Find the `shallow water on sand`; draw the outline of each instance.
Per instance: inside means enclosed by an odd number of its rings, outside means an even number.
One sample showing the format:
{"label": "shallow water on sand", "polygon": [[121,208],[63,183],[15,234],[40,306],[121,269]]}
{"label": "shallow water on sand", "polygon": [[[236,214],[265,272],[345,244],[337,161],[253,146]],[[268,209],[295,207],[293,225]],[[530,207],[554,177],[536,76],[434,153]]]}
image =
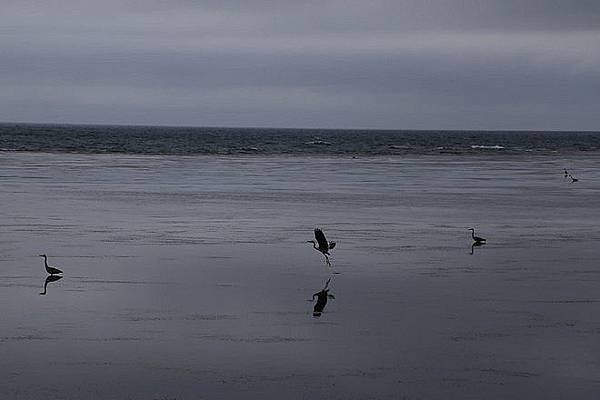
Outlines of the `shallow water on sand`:
{"label": "shallow water on sand", "polygon": [[[414,399],[595,398],[600,389],[600,272],[599,259],[600,179],[597,154],[575,159],[540,157],[394,157],[390,158],[204,157],[0,153],[0,214],[3,218],[0,239],[0,372],[0,398],[39,399],[149,399],[244,398]],[[314,226],[322,227],[330,240],[337,241],[330,269],[306,241],[311,239]],[[310,298],[330,279],[331,298],[320,318],[313,317]],[[64,278],[47,284],[47,294],[40,297],[46,276],[40,254],[46,252],[51,264],[65,270]],[[473,225],[489,244],[471,249],[468,227]],[[571,184],[561,176],[562,167],[570,168],[581,181]]]}

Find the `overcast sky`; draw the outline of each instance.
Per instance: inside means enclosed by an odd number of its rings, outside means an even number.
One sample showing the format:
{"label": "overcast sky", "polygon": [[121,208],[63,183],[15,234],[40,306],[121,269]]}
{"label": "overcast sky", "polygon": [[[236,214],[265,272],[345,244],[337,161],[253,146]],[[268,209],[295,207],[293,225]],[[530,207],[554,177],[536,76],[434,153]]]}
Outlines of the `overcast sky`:
{"label": "overcast sky", "polygon": [[600,130],[600,0],[394,0],[308,0],[208,0],[137,0],[0,0],[0,121],[229,126],[425,129],[525,129]]}

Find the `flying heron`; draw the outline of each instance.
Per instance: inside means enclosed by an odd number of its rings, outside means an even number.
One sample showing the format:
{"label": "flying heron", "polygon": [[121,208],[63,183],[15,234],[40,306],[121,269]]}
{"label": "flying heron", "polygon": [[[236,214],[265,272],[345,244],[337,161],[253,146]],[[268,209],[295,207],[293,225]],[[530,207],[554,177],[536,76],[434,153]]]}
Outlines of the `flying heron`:
{"label": "flying heron", "polygon": [[468,228],[472,233],[472,238],[474,241],[474,243],[479,244],[477,245],[483,244],[487,241],[485,240],[487,239],[476,236],[475,237],[474,230],[475,232],[474,228]]}
{"label": "flying heron", "polygon": [[314,301],[314,298],[317,297],[317,302],[314,307],[313,312],[313,317],[320,317],[324,309],[326,304],[327,304],[328,298],[335,299],[335,295],[327,293],[329,292],[328,286],[330,282],[331,278],[329,278],[326,283],[322,290],[314,294],[311,301]]}
{"label": "flying heron", "polygon": [[39,256],[42,257],[44,257],[44,260],[45,268],[48,274],[53,275],[60,274],[64,272],[59,269],[48,265],[47,261],[47,257],[46,254],[43,254]]}
{"label": "flying heron", "polygon": [[[306,242],[308,243],[312,243],[314,249],[322,253],[325,257],[326,262],[328,266],[331,266],[328,255],[330,255],[329,250],[332,250],[336,246],[336,242],[330,241],[328,242],[324,234],[321,229],[315,227],[314,232],[316,243],[313,239]],[[318,242],[318,247],[316,246]]]}

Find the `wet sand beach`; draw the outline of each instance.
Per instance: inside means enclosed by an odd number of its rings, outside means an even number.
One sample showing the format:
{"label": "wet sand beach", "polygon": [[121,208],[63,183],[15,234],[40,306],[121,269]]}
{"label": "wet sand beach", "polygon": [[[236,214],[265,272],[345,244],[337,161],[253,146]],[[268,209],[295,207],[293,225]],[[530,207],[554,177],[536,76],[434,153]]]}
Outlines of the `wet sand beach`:
{"label": "wet sand beach", "polygon": [[[2,318],[0,329],[0,399],[256,399],[283,397],[290,399],[453,399],[562,398],[595,399],[600,391],[600,173],[597,167],[600,155],[592,151],[584,156],[464,155],[352,157],[304,156],[180,156],[1,152],[0,157],[0,307]],[[332,268],[309,243],[317,226],[338,244],[332,252]],[[321,317],[313,317],[312,295],[321,290],[330,277],[330,298]],[[42,254],[65,273],[62,279],[45,284]],[[470,226],[489,243],[471,249]],[[561,175],[566,167],[581,180],[573,184]]]}

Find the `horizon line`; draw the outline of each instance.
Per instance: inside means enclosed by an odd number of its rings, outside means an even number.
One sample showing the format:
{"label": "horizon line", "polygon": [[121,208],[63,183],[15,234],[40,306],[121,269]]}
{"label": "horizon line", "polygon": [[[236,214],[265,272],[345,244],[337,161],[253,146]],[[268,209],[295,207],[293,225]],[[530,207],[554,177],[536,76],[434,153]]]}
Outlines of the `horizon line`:
{"label": "horizon line", "polygon": [[230,126],[188,125],[184,124],[180,125],[162,124],[126,123],[110,123],[70,122],[34,122],[12,121],[0,121],[0,125],[40,125],[63,126],[72,126],[127,127],[169,128],[202,129],[249,129],[290,130],[310,130],[333,131],[384,131],[397,132],[401,131],[424,132],[440,131],[441,132],[494,132],[551,133],[600,133],[600,130],[587,130],[589,129],[577,130],[545,129],[492,129],[488,128],[484,129],[438,129],[440,128],[428,129],[420,128],[416,129],[412,128],[341,128],[307,127],[247,126]]}

